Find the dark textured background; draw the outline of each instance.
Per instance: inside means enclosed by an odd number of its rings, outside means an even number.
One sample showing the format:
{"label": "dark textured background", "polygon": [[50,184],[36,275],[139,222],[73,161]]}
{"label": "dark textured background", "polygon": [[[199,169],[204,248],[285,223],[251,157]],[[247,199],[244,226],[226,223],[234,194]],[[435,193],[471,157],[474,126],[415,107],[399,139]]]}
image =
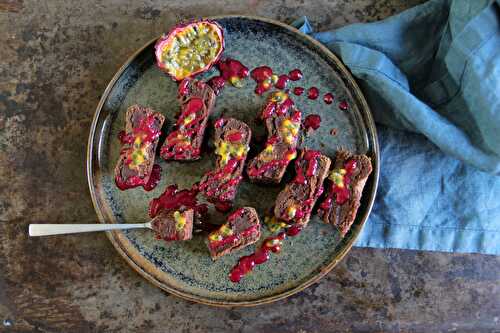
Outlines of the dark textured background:
{"label": "dark textured background", "polygon": [[470,254],[451,254],[396,250],[354,249],[338,267],[319,283],[289,299],[258,308],[220,309],[190,303],[164,293],[141,278],[117,255],[104,234],[95,234],[35,239],[27,239],[27,225],[32,222],[60,223],[95,222],[96,218],[88,192],[85,174],[85,152],[90,123],[101,93],[115,72],[131,53],[181,19],[199,16],[239,13],[260,15],[288,22],[301,15],[309,15],[317,29],[335,28],[348,23],[379,20],[416,4],[422,0],[304,1],[175,1],[42,1],[0,0],[0,323],[0,332],[254,332],[273,333],[352,332],[485,332],[500,331],[500,257]]}

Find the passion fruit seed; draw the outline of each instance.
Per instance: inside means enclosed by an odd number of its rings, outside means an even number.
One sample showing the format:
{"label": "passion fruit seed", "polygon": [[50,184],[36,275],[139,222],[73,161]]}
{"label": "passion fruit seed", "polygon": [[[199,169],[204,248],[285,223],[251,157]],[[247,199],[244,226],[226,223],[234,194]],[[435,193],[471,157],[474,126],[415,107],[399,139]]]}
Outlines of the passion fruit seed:
{"label": "passion fruit seed", "polygon": [[223,225],[220,230],[221,233],[225,236],[229,236],[233,234],[233,230],[228,226],[227,225]]}
{"label": "passion fruit seed", "polygon": [[344,175],[346,174],[346,170],[344,169],[335,169],[337,170],[333,170],[330,175],[329,178],[335,185],[341,188],[345,187],[344,186]]}
{"label": "passion fruit seed", "polygon": [[209,240],[212,241],[219,241],[223,239],[223,238],[218,232],[214,232],[209,235]]}
{"label": "passion fruit seed", "polygon": [[176,223],[175,226],[176,230],[179,231],[183,230],[184,227],[186,223],[186,219],[179,211],[175,211],[173,215]]}

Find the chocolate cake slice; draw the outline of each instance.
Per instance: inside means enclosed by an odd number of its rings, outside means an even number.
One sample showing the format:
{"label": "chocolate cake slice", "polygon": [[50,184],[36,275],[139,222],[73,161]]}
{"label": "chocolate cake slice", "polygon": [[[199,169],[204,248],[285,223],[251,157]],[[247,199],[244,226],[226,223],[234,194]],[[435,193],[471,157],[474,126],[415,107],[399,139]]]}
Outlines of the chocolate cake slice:
{"label": "chocolate cake slice", "polygon": [[319,207],[319,213],[325,222],[336,226],[343,237],[348,232],[355,219],[357,211],[359,207],[363,189],[369,176],[372,171],[371,159],[365,155],[354,155],[347,151],[341,150],[336,153],[335,160],[333,168],[328,177],[329,183],[327,193],[325,198]]}
{"label": "chocolate cake slice", "polygon": [[226,119],[221,118],[215,122],[215,137],[214,144],[217,157],[215,170],[207,172],[202,178],[197,188],[203,193],[207,200],[220,206],[224,204],[229,205],[235,198],[237,188],[243,176],[241,176],[249,147],[251,136],[251,129],[244,123],[238,120],[231,118]]}
{"label": "chocolate cake slice", "polygon": [[188,240],[192,238],[194,211],[193,209],[188,209],[186,210],[165,210],[160,212],[152,221],[152,226],[157,239],[162,239],[166,241],[173,241]]}
{"label": "chocolate cake slice", "polygon": [[151,109],[138,105],[134,105],[128,108],[125,117],[125,131],[120,133],[120,138],[122,145],[119,159],[115,168],[115,183],[119,189],[124,190],[140,186],[146,186],[150,179],[155,159],[155,153],[161,131],[165,118],[162,114],[155,112]]}
{"label": "chocolate cake slice", "polygon": [[285,221],[289,224],[297,224],[305,227],[309,221],[312,209],[315,203],[323,191],[323,180],[327,177],[331,162],[329,158],[318,151],[312,150],[303,150],[299,159],[296,160],[295,165],[296,174],[295,179],[288,183],[285,187],[278,195],[276,200],[274,212],[276,218]]}
{"label": "chocolate cake slice", "polygon": [[247,168],[247,173],[251,181],[265,183],[279,183],[281,180],[290,161],[296,157],[296,147],[298,142],[299,132],[301,121],[301,113],[295,106],[292,100],[287,93],[280,91],[272,93],[269,98],[262,111],[260,118],[265,121],[268,136],[265,149],[249,162]]}
{"label": "chocolate cake slice", "polygon": [[254,243],[260,238],[260,222],[256,210],[251,207],[244,207],[235,211],[228,217],[227,222],[218,229],[210,233],[208,237],[208,246],[212,259],[216,260],[218,258],[226,254]]}
{"label": "chocolate cake slice", "polygon": [[178,94],[178,99],[181,105],[181,110],[173,130],[167,137],[161,149],[160,156],[166,160],[172,160],[185,161],[196,160],[200,158],[201,151],[201,147],[208,119],[215,105],[215,100],[216,96],[211,87],[204,82],[188,78],[183,80],[179,85]]}

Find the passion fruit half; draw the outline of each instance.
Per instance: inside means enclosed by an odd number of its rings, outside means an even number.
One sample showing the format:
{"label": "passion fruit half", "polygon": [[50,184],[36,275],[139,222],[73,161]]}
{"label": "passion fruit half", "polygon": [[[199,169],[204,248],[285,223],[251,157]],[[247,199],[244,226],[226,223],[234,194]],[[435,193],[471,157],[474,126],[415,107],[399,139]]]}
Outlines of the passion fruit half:
{"label": "passion fruit half", "polygon": [[155,53],[158,67],[178,81],[188,77],[192,77],[207,70],[219,60],[224,48],[223,28],[214,21],[206,20],[202,20],[178,25],[172,29],[169,33],[158,40],[155,46]]}

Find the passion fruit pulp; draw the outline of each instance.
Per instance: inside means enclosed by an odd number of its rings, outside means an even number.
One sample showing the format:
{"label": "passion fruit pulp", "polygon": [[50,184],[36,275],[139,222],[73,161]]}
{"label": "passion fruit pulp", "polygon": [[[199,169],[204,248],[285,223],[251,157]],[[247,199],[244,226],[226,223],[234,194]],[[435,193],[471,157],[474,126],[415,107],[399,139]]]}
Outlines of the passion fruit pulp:
{"label": "passion fruit pulp", "polygon": [[224,46],[223,30],[221,26],[214,21],[206,20],[202,20],[179,25],[173,28],[170,32],[159,39],[155,46],[155,53],[158,67],[178,81],[188,77],[192,77],[208,70],[217,62],[223,52]]}

